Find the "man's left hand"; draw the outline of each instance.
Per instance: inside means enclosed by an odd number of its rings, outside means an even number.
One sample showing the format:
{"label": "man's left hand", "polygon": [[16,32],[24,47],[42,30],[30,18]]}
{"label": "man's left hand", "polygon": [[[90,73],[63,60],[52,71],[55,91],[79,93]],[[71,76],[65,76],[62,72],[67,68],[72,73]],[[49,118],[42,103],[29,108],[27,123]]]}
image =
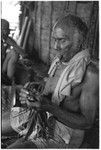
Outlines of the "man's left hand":
{"label": "man's left hand", "polygon": [[41,107],[41,103],[38,101],[32,102],[28,100],[26,102],[28,107],[33,108],[40,109]]}
{"label": "man's left hand", "polygon": [[51,103],[48,97],[44,95],[40,97],[40,100],[36,101],[31,101],[27,99],[27,101],[26,102],[29,107],[34,107],[38,109],[42,109],[42,106],[45,105],[47,106],[48,105]]}

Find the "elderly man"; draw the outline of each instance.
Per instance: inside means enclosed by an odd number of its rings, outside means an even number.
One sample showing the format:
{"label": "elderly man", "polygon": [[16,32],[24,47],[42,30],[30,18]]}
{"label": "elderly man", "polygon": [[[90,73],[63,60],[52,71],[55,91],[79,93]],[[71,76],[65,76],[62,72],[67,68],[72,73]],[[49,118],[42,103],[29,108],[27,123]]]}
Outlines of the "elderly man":
{"label": "elderly man", "polygon": [[46,112],[47,116],[47,130],[43,129],[47,132],[46,138],[42,136],[35,135],[35,127],[31,135],[30,133],[27,139],[28,140],[20,139],[13,144],[7,148],[78,148],[81,146],[84,136],[85,130],[90,128],[94,121],[96,115],[98,103],[98,90],[99,86],[98,75],[98,71],[94,64],[91,61],[88,49],[83,49],[83,45],[85,41],[87,33],[87,25],[78,17],[70,14],[62,18],[58,20],[54,26],[52,35],[54,40],[54,48],[57,52],[57,56],[54,59],[52,63],[48,72],[49,76],[46,80],[46,82],[44,90],[40,97],[41,101],[34,101],[34,97],[31,102],[28,97],[28,91],[23,89],[20,94],[21,95],[20,99],[22,104],[26,103],[30,108]]}

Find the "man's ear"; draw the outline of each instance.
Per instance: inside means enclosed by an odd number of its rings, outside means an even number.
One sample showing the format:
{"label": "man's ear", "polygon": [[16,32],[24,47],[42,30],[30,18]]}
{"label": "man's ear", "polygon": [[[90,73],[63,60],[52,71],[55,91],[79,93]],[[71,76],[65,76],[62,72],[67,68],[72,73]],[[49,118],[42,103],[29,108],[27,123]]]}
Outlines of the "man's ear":
{"label": "man's ear", "polygon": [[76,28],[74,32],[73,39],[74,47],[76,48],[82,44],[84,39],[82,34],[81,34]]}

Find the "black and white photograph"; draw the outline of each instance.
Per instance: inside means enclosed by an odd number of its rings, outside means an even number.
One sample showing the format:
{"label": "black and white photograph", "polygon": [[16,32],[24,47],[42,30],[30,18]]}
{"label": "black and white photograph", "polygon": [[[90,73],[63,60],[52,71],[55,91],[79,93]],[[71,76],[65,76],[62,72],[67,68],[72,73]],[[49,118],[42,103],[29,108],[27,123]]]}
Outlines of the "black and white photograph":
{"label": "black and white photograph", "polygon": [[3,0],[0,2],[1,30],[1,149],[100,149],[99,132],[100,134],[99,127],[100,120],[99,109],[99,56],[99,5],[100,1],[47,1],[35,1]]}

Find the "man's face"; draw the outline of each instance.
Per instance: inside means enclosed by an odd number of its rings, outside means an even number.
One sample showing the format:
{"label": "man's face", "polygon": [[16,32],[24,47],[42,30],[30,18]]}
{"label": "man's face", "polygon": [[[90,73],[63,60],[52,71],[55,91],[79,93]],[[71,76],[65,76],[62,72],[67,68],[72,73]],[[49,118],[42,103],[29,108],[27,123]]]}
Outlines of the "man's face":
{"label": "man's face", "polygon": [[65,30],[67,31],[65,31],[61,28],[58,27],[54,29],[53,33],[54,45],[54,49],[59,52],[61,53],[64,52],[68,52],[66,53],[70,52],[71,49],[76,49],[78,47],[79,41],[79,36],[80,38],[78,31],[75,29],[69,27]]}

